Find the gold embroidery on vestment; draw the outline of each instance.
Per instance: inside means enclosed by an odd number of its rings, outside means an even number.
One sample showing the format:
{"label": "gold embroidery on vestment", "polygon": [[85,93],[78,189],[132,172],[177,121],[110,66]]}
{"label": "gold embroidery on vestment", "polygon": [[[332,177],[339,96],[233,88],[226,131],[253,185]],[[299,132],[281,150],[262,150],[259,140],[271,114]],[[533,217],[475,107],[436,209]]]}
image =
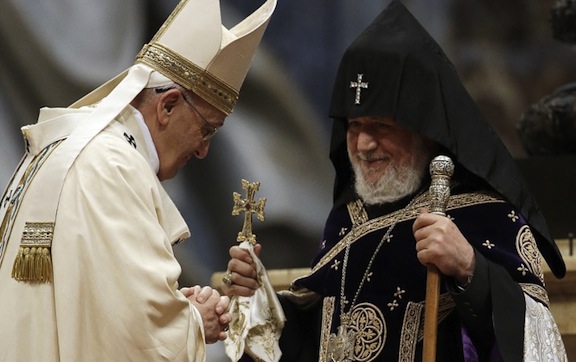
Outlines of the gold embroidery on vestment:
{"label": "gold embroidery on vestment", "polygon": [[347,206],[350,218],[354,227],[362,224],[368,221],[368,216],[367,212],[364,207],[364,203],[359,199],[348,203]]}
{"label": "gold embroidery on vestment", "polygon": [[[356,336],[354,340],[354,361],[359,361],[368,362],[376,359],[385,345],[387,334],[387,328],[383,314],[378,307],[370,303],[360,303],[351,310],[348,329]],[[320,350],[319,361],[324,362],[330,362],[328,355],[328,348],[330,341],[330,334],[332,327],[332,322],[334,313],[335,297],[326,297],[323,302],[322,325],[320,342]]]}
{"label": "gold embroidery on vestment", "polygon": [[[455,303],[453,299],[449,293],[445,293],[440,295],[439,299],[438,314],[438,323],[442,322],[452,311],[455,307]],[[424,337],[424,326],[422,322],[421,328],[418,333],[418,341],[422,341]],[[421,303],[425,304],[424,301]],[[422,318],[423,321],[423,315]]]}
{"label": "gold embroidery on vestment", "polygon": [[525,225],[520,228],[516,237],[516,248],[518,253],[524,262],[526,263],[529,270],[531,272],[539,278],[541,282],[544,282],[544,276],[541,261],[541,255],[537,246],[536,241],[528,225]]}
{"label": "gold embroidery on vestment", "polygon": [[[335,257],[345,249],[348,244],[352,244],[372,232],[384,229],[395,223],[399,223],[415,219],[418,215],[418,209],[428,206],[428,198],[426,192],[415,199],[411,207],[393,212],[374,219],[369,219],[362,203],[358,200],[352,202],[347,205],[348,212],[353,226],[347,234],[323,256],[313,268],[309,276],[325,266],[332,264]],[[415,357],[415,350],[417,342],[423,338],[423,320],[424,302],[417,303],[413,302],[408,302],[404,316],[400,345],[399,361],[413,361]],[[494,195],[485,193],[469,193],[465,194],[452,195],[448,201],[447,210],[457,209],[481,204],[504,203],[504,200]],[[322,328],[321,332],[319,361],[327,361],[328,347],[336,297],[326,297],[323,301]],[[442,322],[454,308],[455,304],[449,294],[440,295],[438,323]],[[379,314],[383,313],[375,307]],[[384,337],[382,347],[386,342]]]}
{"label": "gold embroidery on vestment", "polygon": [[[326,253],[312,269],[311,274],[329,263],[332,259],[346,248],[347,243],[351,244],[370,233],[388,227],[395,222],[399,223],[414,219],[418,216],[418,209],[428,206],[428,197],[426,192],[414,199],[413,206],[408,209],[402,209],[382,216],[377,218],[368,220],[361,224],[356,225],[330,250]],[[455,209],[482,204],[495,203],[504,203],[504,200],[491,194],[483,193],[466,193],[466,194],[451,195],[447,206],[447,210]],[[364,212],[359,209],[358,199],[348,204],[348,210],[354,210],[354,216],[350,215],[352,221],[357,222],[363,219]]]}
{"label": "gold embroidery on vestment", "polygon": [[327,297],[323,299],[322,317],[322,321],[320,341],[319,362],[329,362],[327,359],[329,341],[331,330],[332,325],[332,321],[334,313],[335,297]]}
{"label": "gold embroidery on vestment", "polygon": [[496,244],[491,243],[490,240],[486,240],[482,245],[488,249],[490,250],[491,249],[496,246],[494,245]]}
{"label": "gold embroidery on vestment", "polygon": [[397,287],[396,290],[397,291],[393,293],[393,298],[392,302],[387,303],[387,307],[392,311],[399,307],[400,305],[398,301],[402,299],[404,293],[406,293],[406,290],[402,289],[399,287]]}
{"label": "gold embroidery on vestment", "polygon": [[13,266],[12,277],[18,281],[39,282],[48,282],[52,280],[52,264],[50,250],[53,238],[54,226],[54,222],[26,222],[22,237],[19,251]]}
{"label": "gold embroidery on vestment", "polygon": [[516,222],[519,218],[520,217],[516,214],[515,210],[512,210],[507,216],[509,217],[512,222]]}
{"label": "gold embroidery on vestment", "polygon": [[[400,340],[399,353],[399,357],[398,361],[415,361],[416,344],[423,339],[424,333],[424,302],[420,302],[418,303],[410,301],[407,305],[404,316]],[[445,293],[441,295],[440,294],[438,312],[438,323],[440,323],[453,311],[455,304],[449,293]]]}
{"label": "gold embroidery on vestment", "polygon": [[[23,198],[30,184],[48,157],[63,140],[58,140],[47,146],[38,154],[34,157],[28,165],[17,186],[10,198],[8,207],[6,208],[0,229],[0,265],[2,264],[6,248],[11,234],[13,230],[15,220],[20,208],[22,198]],[[18,167],[19,169],[24,163],[24,158]],[[9,184],[11,187],[15,179],[12,179]],[[1,202],[5,202],[6,195],[4,195]],[[13,177],[19,172],[16,171]]]}
{"label": "gold embroidery on vestment", "polygon": [[331,266],[332,269],[336,271],[339,269],[339,266],[341,262],[337,259],[336,258]]}
{"label": "gold embroidery on vestment", "polygon": [[523,264],[525,263],[521,263],[519,267],[517,267],[517,271],[519,271],[524,277],[529,271],[529,269]]}
{"label": "gold embroidery on vestment", "polygon": [[[387,327],[384,315],[378,307],[370,303],[360,303],[352,309],[349,328],[356,333],[356,344],[354,350],[354,359],[358,361],[372,361],[378,358],[385,345],[387,337]],[[414,361],[417,343],[423,339],[424,329],[424,302],[411,302],[407,303],[404,315],[399,348],[399,361]],[[335,297],[326,297],[323,302],[322,325],[320,343],[320,356],[319,361],[329,361],[327,357],[329,340],[334,312]],[[438,323],[441,323],[454,310],[455,304],[449,293],[445,293],[440,296],[439,300]]]}
{"label": "gold embroidery on vestment", "polygon": [[352,309],[349,327],[355,332],[354,360],[366,362],[372,361],[377,358],[384,346],[387,335],[387,328],[384,316],[376,305],[369,303],[360,303]]}
{"label": "gold embroidery on vestment", "polygon": [[537,284],[529,283],[520,283],[522,290],[533,298],[539,301],[545,305],[549,308],[550,302],[548,294],[544,287]]}
{"label": "gold embroidery on vestment", "polygon": [[498,196],[494,194],[486,193],[464,193],[450,196],[446,211],[459,208],[478,205],[482,204],[495,203],[505,203],[505,200]]}
{"label": "gold embroidery on vestment", "polygon": [[422,303],[408,302],[405,312],[404,317],[400,339],[399,353],[399,357],[398,361],[402,362],[405,361],[414,361],[418,332],[423,323],[422,321],[424,306]]}

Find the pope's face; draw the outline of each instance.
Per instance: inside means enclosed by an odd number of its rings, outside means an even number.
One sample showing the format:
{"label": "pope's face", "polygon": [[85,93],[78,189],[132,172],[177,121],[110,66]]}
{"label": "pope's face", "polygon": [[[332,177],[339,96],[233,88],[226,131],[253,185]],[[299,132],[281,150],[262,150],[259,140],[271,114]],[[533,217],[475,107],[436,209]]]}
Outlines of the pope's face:
{"label": "pope's face", "polygon": [[223,125],[225,117],[223,113],[205,102],[198,101],[193,105],[183,92],[182,95],[176,103],[172,110],[171,118],[166,127],[167,132],[163,149],[163,152],[159,152],[160,162],[160,168],[158,175],[161,180],[169,179],[175,176],[180,168],[182,168],[193,156],[202,159],[207,156],[210,144],[210,139],[214,132]]}
{"label": "pope's face", "polygon": [[416,136],[416,134],[396,124],[392,117],[359,117],[349,119],[347,130],[347,144],[350,160],[353,165],[356,164],[358,169],[362,174],[365,181],[369,184],[375,185],[392,163],[398,166],[409,166],[411,161],[413,148],[413,141]]}

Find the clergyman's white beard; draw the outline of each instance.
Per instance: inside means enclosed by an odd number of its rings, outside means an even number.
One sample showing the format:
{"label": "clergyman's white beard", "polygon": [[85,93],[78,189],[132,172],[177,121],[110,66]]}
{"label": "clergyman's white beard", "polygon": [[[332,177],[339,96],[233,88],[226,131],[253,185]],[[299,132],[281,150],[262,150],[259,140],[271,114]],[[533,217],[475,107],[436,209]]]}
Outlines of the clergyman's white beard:
{"label": "clergyman's white beard", "polygon": [[421,149],[411,159],[408,165],[399,165],[397,161],[392,161],[382,176],[373,182],[367,181],[360,165],[351,160],[355,176],[355,190],[365,203],[371,205],[387,203],[396,201],[417,191],[420,186],[426,170],[425,164],[427,157],[421,153],[422,149],[419,147],[415,147]]}

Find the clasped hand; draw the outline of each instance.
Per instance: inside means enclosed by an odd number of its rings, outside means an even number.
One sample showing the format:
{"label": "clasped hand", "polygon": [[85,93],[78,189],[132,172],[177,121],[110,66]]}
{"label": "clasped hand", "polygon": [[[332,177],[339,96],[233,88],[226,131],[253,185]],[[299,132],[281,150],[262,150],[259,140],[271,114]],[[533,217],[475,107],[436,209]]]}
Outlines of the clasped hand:
{"label": "clasped hand", "polygon": [[202,287],[198,286],[181,288],[180,290],[184,295],[196,308],[200,313],[202,317],[206,343],[214,343],[220,340],[225,340],[227,336],[226,330],[231,320],[231,316],[228,310],[230,299],[226,296],[220,296],[218,291],[208,286]]}

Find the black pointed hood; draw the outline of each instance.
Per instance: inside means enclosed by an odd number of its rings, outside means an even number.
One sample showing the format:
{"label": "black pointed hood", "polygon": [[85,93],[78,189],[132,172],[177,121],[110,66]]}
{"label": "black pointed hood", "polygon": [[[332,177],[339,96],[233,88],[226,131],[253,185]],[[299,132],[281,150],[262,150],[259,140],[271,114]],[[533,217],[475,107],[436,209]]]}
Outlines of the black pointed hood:
{"label": "black pointed hood", "polygon": [[403,126],[439,143],[455,157],[455,163],[482,179],[520,210],[535,231],[539,248],[557,278],[564,276],[566,268],[560,253],[550,233],[544,218],[512,158],[502,142],[485,120],[481,112],[462,84],[454,67],[441,48],[399,0],[393,0],[357,38],[346,51],[341,61],[334,85],[329,115],[334,119],[331,148],[331,158],[336,170],[334,195],[335,201],[353,188],[352,171],[347,155],[345,121],[348,117],[373,116],[390,116]]}

